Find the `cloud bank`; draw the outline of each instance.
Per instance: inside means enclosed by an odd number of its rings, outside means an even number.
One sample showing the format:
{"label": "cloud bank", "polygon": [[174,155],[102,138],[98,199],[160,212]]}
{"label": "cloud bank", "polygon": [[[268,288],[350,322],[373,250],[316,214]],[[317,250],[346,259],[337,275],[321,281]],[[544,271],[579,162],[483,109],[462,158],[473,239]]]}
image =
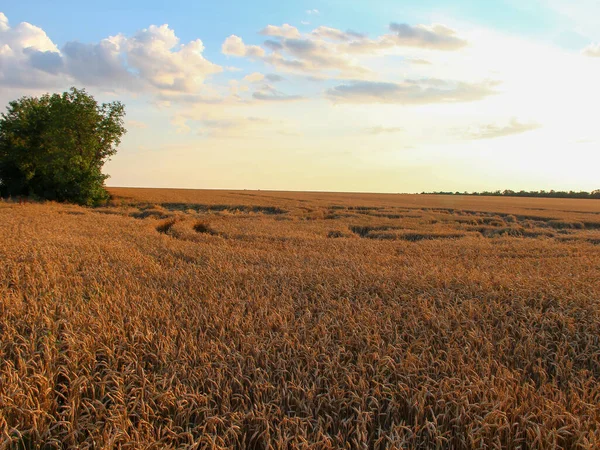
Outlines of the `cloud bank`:
{"label": "cloud bank", "polygon": [[[225,69],[204,56],[204,44],[199,38],[183,44],[169,25],[151,25],[129,36],[118,34],[93,43],[70,41],[58,48],[42,29],[26,22],[11,26],[7,17],[0,12],[0,86],[31,88],[51,88],[73,84],[116,90],[152,93],[159,102],[167,104],[173,101],[185,104],[218,103],[227,97],[237,101],[282,102],[304,99],[303,95],[287,94],[272,86],[285,79],[277,73],[250,72],[238,80],[229,80],[229,87],[212,85],[206,80]],[[467,41],[459,37],[456,31],[439,24],[428,26],[390,23],[388,33],[373,39],[356,31],[320,26],[304,34],[295,26],[285,23],[281,25],[268,25],[258,32],[266,38],[261,45],[246,44],[241,36],[231,35],[223,42],[221,49],[224,55],[261,63],[278,71],[299,74],[312,79],[328,80],[332,79],[351,80],[327,89],[324,96],[336,103],[383,103],[416,104],[480,100],[493,92],[489,85],[429,80],[394,82],[372,81],[378,77],[358,56],[369,55],[395,48],[409,47],[432,51],[455,51],[467,46]]]}
{"label": "cloud bank", "polygon": [[495,93],[494,88],[497,84],[492,82],[479,83],[453,82],[434,79],[424,79],[422,80],[407,80],[401,83],[382,82],[360,81],[339,85],[327,90],[326,94],[329,99],[335,103],[370,103],[409,104],[455,103],[481,100]]}
{"label": "cloud bank", "polygon": [[457,32],[441,24],[412,26],[407,24],[390,23],[389,32],[372,40],[365,34],[350,30],[345,31],[327,26],[320,26],[308,33],[303,34],[297,28],[285,23],[281,26],[269,25],[260,31],[261,35],[269,37],[260,45],[247,45],[241,37],[236,35],[229,36],[222,45],[222,51],[226,56],[240,57],[262,62],[284,71],[315,74],[336,78],[367,78],[372,76],[370,69],[359,62],[357,56],[377,55],[389,51],[405,48],[421,49],[428,51],[457,51],[467,46],[468,42],[458,36]]}
{"label": "cloud bank", "polygon": [[190,93],[199,91],[207,77],[223,70],[220,66],[209,61],[203,56],[204,46],[200,38],[183,44],[167,24],[159,26],[153,25],[130,36],[120,34],[103,39],[97,43],[68,42],[60,49],[55,45],[42,29],[26,22],[11,27],[6,16],[0,12],[0,85],[11,87],[46,88],[71,83],[79,83],[89,86],[136,91],[151,90],[162,92],[173,92]]}

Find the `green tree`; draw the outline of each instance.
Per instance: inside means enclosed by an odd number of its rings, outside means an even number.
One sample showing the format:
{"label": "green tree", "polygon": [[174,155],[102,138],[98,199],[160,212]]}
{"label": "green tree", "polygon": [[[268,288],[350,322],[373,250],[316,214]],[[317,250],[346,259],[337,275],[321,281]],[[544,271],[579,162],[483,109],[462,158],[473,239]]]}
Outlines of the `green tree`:
{"label": "green tree", "polygon": [[26,97],[10,102],[6,113],[1,114],[0,125],[0,196],[27,196],[58,201],[66,201],[86,205],[97,205],[109,198],[104,186],[107,176],[102,173],[103,164],[115,154],[121,138],[126,131],[124,127],[125,110],[123,104],[116,102],[100,105],[84,90],[73,88],[62,94],[45,95],[39,98]]}

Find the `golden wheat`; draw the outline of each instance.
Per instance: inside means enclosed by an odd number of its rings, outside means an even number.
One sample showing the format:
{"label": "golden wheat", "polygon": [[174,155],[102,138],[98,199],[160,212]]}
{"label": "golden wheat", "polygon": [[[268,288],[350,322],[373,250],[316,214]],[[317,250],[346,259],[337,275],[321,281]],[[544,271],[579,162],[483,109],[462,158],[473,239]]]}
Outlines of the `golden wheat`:
{"label": "golden wheat", "polygon": [[115,201],[108,207],[93,209],[54,204],[0,203],[2,227],[0,289],[0,449],[9,448],[248,448],[253,449],[420,448],[574,448],[600,448],[600,201],[277,192],[114,189]]}

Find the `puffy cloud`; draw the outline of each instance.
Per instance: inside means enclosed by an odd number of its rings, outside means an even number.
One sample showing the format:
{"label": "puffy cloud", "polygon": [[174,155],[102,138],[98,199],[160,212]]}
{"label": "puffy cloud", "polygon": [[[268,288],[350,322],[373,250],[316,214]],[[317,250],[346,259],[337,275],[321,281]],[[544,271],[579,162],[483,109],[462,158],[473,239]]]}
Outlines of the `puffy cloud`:
{"label": "puffy cloud", "polygon": [[68,85],[72,83],[82,83],[86,85],[140,91],[147,90],[156,91],[193,92],[199,90],[207,76],[222,71],[221,67],[206,60],[202,55],[204,47],[200,39],[183,44],[168,25],[157,26],[153,25],[129,37],[122,35],[112,36],[95,43],[67,42],[60,51],[42,29],[25,22],[11,28],[5,15],[0,13],[0,84],[7,86],[18,86],[32,88]]}
{"label": "puffy cloud", "polygon": [[276,66],[293,70],[298,70],[312,72],[336,71],[341,75],[347,77],[360,77],[370,71],[366,68],[361,66],[351,58],[344,54],[337,51],[335,47],[324,42],[310,39],[281,39],[282,50],[283,49],[281,53],[291,56],[293,60],[281,55],[274,55],[265,58],[265,61]]}
{"label": "puffy cloud", "polygon": [[6,31],[10,28],[9,25],[7,16],[4,13],[0,12],[0,32],[5,31]]}
{"label": "puffy cloud", "polygon": [[314,72],[332,70],[348,76],[359,76],[369,71],[358,65],[345,54],[338,52],[336,48],[323,40],[310,38],[311,36],[299,38],[286,38],[278,35],[276,40],[268,40],[263,44],[271,53],[257,45],[246,45],[240,37],[233,35],[227,38],[222,46],[222,50],[225,55],[248,58],[261,61],[286,71],[305,72]]}
{"label": "puffy cloud", "polygon": [[222,46],[222,53],[229,56],[259,58],[263,57],[265,54],[265,50],[258,46],[253,45],[247,46],[240,37],[234,35],[230,35],[225,41]]}
{"label": "puffy cloud", "polygon": [[534,123],[525,123],[519,122],[516,118],[512,118],[506,125],[490,124],[484,125],[467,131],[466,133],[462,133],[464,138],[473,140],[490,139],[520,134],[540,128],[541,125]]}
{"label": "puffy cloud", "polygon": [[277,26],[269,25],[259,32],[262,35],[280,37],[292,39],[302,36],[297,28],[288,24],[284,24],[281,26]]}
{"label": "puffy cloud", "polygon": [[495,93],[493,89],[496,84],[491,82],[478,83],[454,82],[432,79],[424,80],[407,80],[402,83],[360,81],[336,86],[327,90],[326,94],[330,100],[336,103],[372,103],[417,104],[446,103],[453,103],[477,101]]}
{"label": "puffy cloud", "polygon": [[224,42],[222,45],[222,53],[229,56],[237,56],[241,57],[246,56],[246,47],[242,39],[238,36],[234,35],[230,35]]}
{"label": "puffy cloud", "polygon": [[8,19],[4,14],[0,12],[0,85],[11,87],[28,87],[35,88],[52,86],[56,84],[56,74],[61,71],[62,62],[56,46],[42,29],[26,22],[22,22],[14,27],[10,26]]}
{"label": "puffy cloud", "polygon": [[119,35],[106,38],[96,44],[84,44],[77,42],[70,42],[65,45],[62,52],[66,63],[67,73],[76,79],[87,84],[102,86],[116,86],[133,90],[148,88],[161,91],[192,92],[200,88],[207,76],[223,71],[221,67],[206,60],[202,54],[204,50],[203,42],[198,39],[182,45],[179,39],[167,24],[159,26],[152,25],[146,29],[142,29],[130,37]]}
{"label": "puffy cloud", "polygon": [[413,26],[406,24],[390,23],[390,29],[394,34],[396,44],[400,46],[415,47],[448,51],[457,50],[466,46],[467,42],[457,36],[457,32],[443,25],[437,24],[430,26],[421,25]]}
{"label": "puffy cloud", "polygon": [[[332,27],[320,26],[305,34],[300,33],[298,29],[288,24],[280,26],[269,25],[259,32],[272,38],[264,41],[262,45],[246,45],[240,37],[233,35],[226,39],[223,45],[223,54],[263,61],[285,71],[317,73],[322,76],[344,78],[371,78],[373,74],[367,67],[362,66],[356,58],[361,55],[376,54],[404,47],[411,47],[419,49],[448,51],[457,50],[467,45],[467,41],[457,36],[455,31],[443,25],[436,24],[431,26],[419,25],[414,26],[392,23],[389,32],[372,40],[365,35],[354,31],[343,31]],[[427,64],[426,60],[415,58],[414,64]]]}
{"label": "puffy cloud", "polygon": [[597,44],[591,44],[583,50],[583,54],[586,56],[591,57],[600,57],[600,43],[595,43]]}
{"label": "puffy cloud", "polygon": [[0,19],[0,28],[2,43],[9,46],[15,51],[29,48],[41,51],[50,51],[57,52],[58,50],[56,46],[41,28],[25,22],[19,24],[13,28],[10,27],[8,19],[3,13]]}
{"label": "puffy cloud", "polygon": [[123,45],[126,50],[126,54],[128,65],[139,73],[139,77],[151,84],[156,88],[186,92],[190,92],[203,82],[206,76],[223,71],[221,67],[206,60],[203,56],[204,46],[201,40],[197,39],[186,44],[180,44],[179,39],[168,25],[158,26],[153,25],[136,33],[132,38],[124,39]]}
{"label": "puffy cloud", "polygon": [[63,67],[63,60],[58,52],[52,51],[45,51],[35,50],[30,47],[23,50],[23,53],[29,55],[29,62],[33,68],[55,75],[62,71]]}
{"label": "puffy cloud", "polygon": [[67,42],[63,48],[61,57],[66,74],[87,85],[103,85],[110,84],[114,86],[136,89],[136,83],[135,76],[127,70],[122,55],[125,50],[126,40],[122,35],[104,39],[96,44],[85,44],[77,42]]}

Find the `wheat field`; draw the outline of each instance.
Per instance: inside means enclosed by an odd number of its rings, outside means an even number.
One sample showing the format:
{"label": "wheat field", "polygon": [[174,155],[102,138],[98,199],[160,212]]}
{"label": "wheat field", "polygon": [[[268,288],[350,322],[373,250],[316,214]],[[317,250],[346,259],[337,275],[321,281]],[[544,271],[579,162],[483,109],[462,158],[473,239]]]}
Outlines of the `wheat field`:
{"label": "wheat field", "polygon": [[111,205],[93,209],[61,204],[0,202],[0,319],[0,449],[179,449],[600,449],[600,201],[447,196],[133,189],[113,188]]}

